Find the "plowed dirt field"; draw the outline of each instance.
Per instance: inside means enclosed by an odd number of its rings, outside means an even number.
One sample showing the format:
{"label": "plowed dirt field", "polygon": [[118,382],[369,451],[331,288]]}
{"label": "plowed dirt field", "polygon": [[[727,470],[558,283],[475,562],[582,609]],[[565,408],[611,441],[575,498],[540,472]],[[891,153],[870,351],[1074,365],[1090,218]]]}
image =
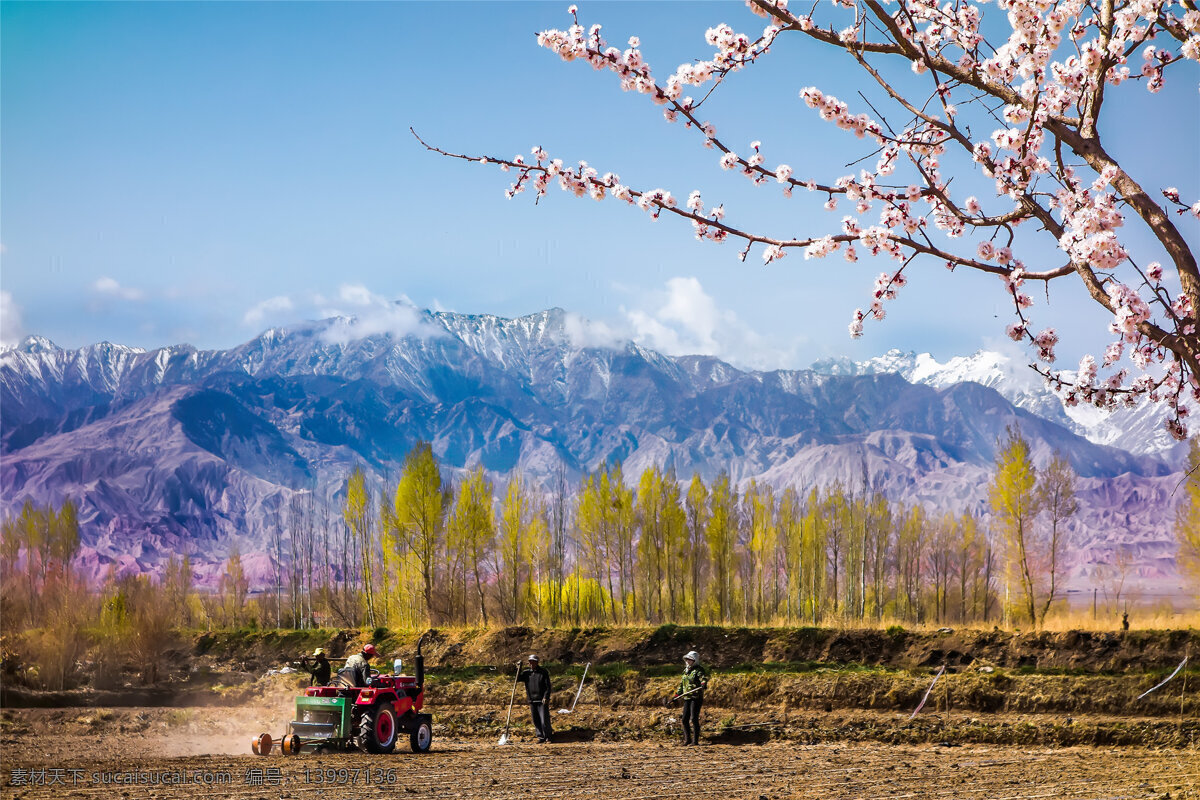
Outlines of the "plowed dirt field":
{"label": "plowed dirt field", "polygon": [[[1164,749],[1076,747],[1058,748],[981,745],[804,744],[783,740],[684,748],[665,735],[641,741],[562,741],[549,745],[534,745],[522,730],[511,745],[498,746],[496,737],[436,738],[432,752],[419,756],[408,752],[405,741],[394,755],[333,754],[257,757],[247,751],[257,720],[230,718],[230,709],[119,709],[8,711],[0,753],[3,757],[0,797],[27,800],[74,798],[198,798],[362,800],[386,797],[461,798],[602,798],[606,800],[720,798],[838,800],[844,798],[949,798],[1003,800],[1042,798],[1200,798],[1200,752],[1194,747]],[[246,729],[246,736],[223,732]]]}

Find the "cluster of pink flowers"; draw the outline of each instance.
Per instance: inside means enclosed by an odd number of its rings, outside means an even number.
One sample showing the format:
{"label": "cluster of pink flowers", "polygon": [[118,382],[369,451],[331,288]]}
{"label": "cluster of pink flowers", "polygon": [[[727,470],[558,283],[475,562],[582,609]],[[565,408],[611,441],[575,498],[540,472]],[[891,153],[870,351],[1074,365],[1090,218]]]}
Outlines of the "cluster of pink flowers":
{"label": "cluster of pink flowers", "polygon": [[1034,343],[1038,350],[1038,356],[1040,360],[1049,363],[1055,362],[1055,347],[1060,340],[1054,328],[1047,328],[1034,337]]}
{"label": "cluster of pink flowers", "polygon": [[1109,283],[1106,289],[1115,316],[1109,326],[1109,331],[1120,335],[1125,342],[1136,343],[1141,335],[1137,327],[1139,323],[1149,319],[1151,315],[1149,306],[1134,289],[1124,284],[1114,281]]}
{"label": "cluster of pink flowers", "polygon": [[[1145,280],[1120,279],[1117,273],[1137,271],[1119,235],[1139,188],[1103,153],[1062,158],[1063,151],[1077,146],[1062,137],[1063,129],[1084,140],[1095,134],[1095,114],[1103,86],[1141,80],[1154,93],[1182,60],[1200,61],[1200,12],[1178,0],[1128,0],[1106,13],[1084,0],[997,0],[1012,33],[994,47],[985,42],[982,7],[968,0],[939,4],[939,0],[901,0],[885,26],[870,19],[877,9],[858,6],[854,24],[837,31],[789,10],[786,0],[769,3],[748,2],[750,9],[771,22],[755,39],[722,22],[706,30],[705,41],[716,50],[708,58],[681,65],[660,85],[632,36],[624,49],[607,45],[597,24],[584,29],[572,5],[573,26],[539,33],[537,42],[568,61],[582,60],[617,74],[623,89],[642,93],[664,108],[664,118],[700,132],[703,146],[719,150],[719,165],[760,185],[774,180],[789,198],[797,186],[823,193],[825,209],[836,210],[842,198],[860,216],[880,205],[877,224],[866,226],[855,217],[843,216],[840,234],[781,240],[752,234],[726,224],[721,205],[706,213],[698,191],[692,192],[681,209],[665,188],[639,193],[610,173],[601,178],[585,162],[570,170],[536,147],[531,165],[521,158],[481,160],[520,172],[509,197],[532,186],[540,197],[553,179],[575,196],[612,197],[639,205],[656,219],[664,210],[689,219],[698,238],[718,242],[734,235],[750,246],[761,243],[764,263],[778,261],[791,247],[803,247],[805,258],[821,258],[844,247],[846,261],[858,261],[859,251],[908,263],[917,255],[932,255],[953,271],[959,265],[1002,277],[1017,319],[1006,330],[1014,340],[1027,342],[1043,362],[1053,362],[1059,336],[1053,327],[1033,335],[1025,312],[1034,302],[1022,288],[1027,279],[1048,280],[1078,272],[1104,293],[1101,301],[1112,313],[1111,331],[1119,337],[1104,351],[1103,368],[1115,368],[1125,356],[1141,369],[1166,369],[1165,377],[1138,376],[1126,385],[1127,372],[1118,368],[1101,381],[1095,358],[1086,358],[1071,381],[1043,372],[1070,400],[1108,407],[1146,395],[1175,409],[1172,432],[1185,431],[1186,397],[1200,401],[1200,382],[1194,364],[1154,331],[1195,339],[1197,314],[1186,291],[1172,297],[1162,263],[1152,262],[1140,274]],[[936,75],[927,100],[902,105],[911,122],[898,131],[811,85],[801,90],[800,99],[826,120],[879,148],[873,169],[837,178],[830,184],[798,175],[789,163],[767,168],[760,142],[752,142],[748,156],[740,156],[719,139],[713,123],[696,118],[696,104],[683,91],[713,82],[765,55],[784,31],[794,31],[857,54],[876,37],[897,43],[915,72]],[[941,171],[949,147],[960,148],[993,183],[1000,202],[988,215],[975,195],[959,200]],[[1069,266],[1031,274],[1014,251],[1016,227],[1027,221],[1052,232]],[[858,337],[868,316],[883,320],[885,303],[905,281],[903,267],[876,280],[870,309],[856,309],[849,332]],[[1185,201],[1174,186],[1161,192],[1178,213],[1200,218],[1200,200]],[[949,241],[972,234],[974,250],[951,251],[934,233]],[[1180,43],[1177,51],[1163,43],[1164,32]],[[995,113],[1004,126],[987,133]],[[1141,68],[1127,62],[1140,48]],[[913,178],[892,177],[907,166]],[[835,4],[855,9],[850,0],[835,0]]]}
{"label": "cluster of pink flowers", "polygon": [[832,95],[825,95],[816,87],[806,87],[800,91],[800,98],[811,108],[817,109],[822,119],[826,121],[831,121],[839,128],[853,132],[859,138],[869,136],[879,144],[883,144],[881,126],[865,114],[851,114],[848,105]]}

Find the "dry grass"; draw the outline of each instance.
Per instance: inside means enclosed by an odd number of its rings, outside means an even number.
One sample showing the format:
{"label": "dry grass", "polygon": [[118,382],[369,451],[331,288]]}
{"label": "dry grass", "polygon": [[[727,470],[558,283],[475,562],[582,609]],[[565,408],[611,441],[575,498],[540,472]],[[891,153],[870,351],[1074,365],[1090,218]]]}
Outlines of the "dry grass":
{"label": "dry grass", "polygon": [[[1200,628],[1200,610],[1177,611],[1169,608],[1130,609],[1130,629],[1149,630],[1176,630]],[[1106,618],[1103,614],[1094,619],[1090,610],[1086,611],[1062,612],[1047,619],[1044,630],[1058,632],[1072,630],[1115,631],[1122,630],[1119,616]]]}

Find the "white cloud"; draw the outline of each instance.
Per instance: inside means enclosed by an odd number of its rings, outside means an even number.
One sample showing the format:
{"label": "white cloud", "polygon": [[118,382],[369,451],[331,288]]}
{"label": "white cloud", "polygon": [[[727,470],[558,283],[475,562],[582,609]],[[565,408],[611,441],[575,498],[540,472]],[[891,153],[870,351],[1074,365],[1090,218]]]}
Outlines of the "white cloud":
{"label": "white cloud", "polygon": [[760,369],[790,368],[794,366],[795,353],[770,344],[730,310],[720,308],[712,296],[708,295],[696,277],[674,277],[667,281],[665,291],[656,294],[657,309],[651,311],[643,309],[624,310],[626,320],[633,330],[633,338],[641,344],[669,355],[684,355],[699,354],[712,355],[739,366]]}
{"label": "white cloud", "polygon": [[371,293],[366,287],[360,284],[343,284],[339,289],[339,299],[343,302],[355,306],[369,306],[375,304],[379,298]]}
{"label": "white cloud", "polygon": [[140,301],[146,296],[142,290],[130,287],[123,287],[115,279],[106,276],[98,279],[92,284],[93,291],[99,294],[111,296],[130,301]]}
{"label": "white cloud", "polygon": [[0,291],[0,346],[13,346],[19,344],[23,336],[23,330],[20,309],[9,291]]}
{"label": "white cloud", "polygon": [[[340,302],[350,307],[351,312],[332,307],[322,311],[322,316],[340,318],[323,335],[324,340],[333,344],[340,344],[374,335],[387,334],[400,338],[414,334],[422,336],[438,335],[437,329],[427,325],[420,310],[416,308],[408,298],[402,295],[396,300],[389,300],[368,290],[365,286],[358,284],[344,284],[339,288],[338,299],[331,302]],[[319,302],[327,299],[318,297]]]}
{"label": "white cloud", "polygon": [[282,295],[269,298],[256,304],[246,311],[243,317],[243,325],[258,325],[269,315],[274,315],[281,312],[293,310],[294,304],[288,296]]}
{"label": "white cloud", "polygon": [[564,330],[572,346],[582,348],[594,347],[599,348],[612,348],[622,346],[629,338],[603,322],[589,320],[576,312],[566,312],[563,321]]}

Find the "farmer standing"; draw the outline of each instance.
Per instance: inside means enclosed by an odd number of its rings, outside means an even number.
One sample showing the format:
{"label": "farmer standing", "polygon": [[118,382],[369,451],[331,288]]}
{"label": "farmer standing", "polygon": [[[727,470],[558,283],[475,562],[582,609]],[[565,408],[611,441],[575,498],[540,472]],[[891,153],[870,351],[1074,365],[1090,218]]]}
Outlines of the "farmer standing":
{"label": "farmer standing", "polygon": [[700,665],[698,652],[691,650],[684,657],[685,667],[677,696],[684,701],[683,710],[683,726],[685,737],[684,745],[698,745],[700,732],[700,715],[704,693],[708,683],[708,672]]}
{"label": "farmer standing", "polygon": [[551,741],[552,732],[550,715],[548,707],[550,702],[551,686],[549,675],[546,669],[540,666],[537,654],[532,654],[528,656],[528,667],[520,670],[516,679],[525,684],[538,743],[545,743]]}
{"label": "farmer standing", "polygon": [[308,656],[301,659],[301,667],[310,674],[310,686],[326,686],[330,682],[332,671],[330,663],[326,658],[324,648],[316,648],[311,656],[315,660],[310,663]]}

